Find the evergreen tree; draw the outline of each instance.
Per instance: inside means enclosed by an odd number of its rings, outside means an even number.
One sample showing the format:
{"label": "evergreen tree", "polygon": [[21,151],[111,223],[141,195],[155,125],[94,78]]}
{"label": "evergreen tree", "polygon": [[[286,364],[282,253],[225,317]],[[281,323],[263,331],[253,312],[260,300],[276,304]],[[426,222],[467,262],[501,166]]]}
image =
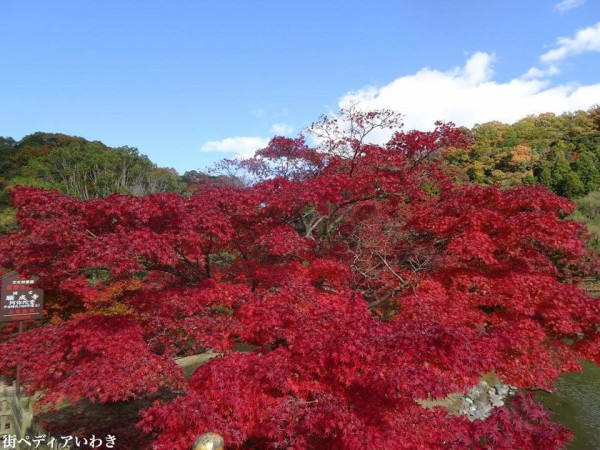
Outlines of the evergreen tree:
{"label": "evergreen tree", "polygon": [[546,161],[542,163],[542,168],[537,178],[538,178],[539,183],[543,185],[550,190],[554,190],[554,186],[552,174],[551,165],[549,162]]}
{"label": "evergreen tree", "polygon": [[580,178],[584,185],[586,194],[600,187],[600,172],[598,169],[599,164],[598,159],[593,153],[587,152],[583,152],[573,163],[573,168]]}
{"label": "evergreen tree", "polygon": [[578,197],[585,194],[585,188],[584,184],[576,172],[571,171],[566,174],[563,179],[559,188],[561,195],[571,198]]}

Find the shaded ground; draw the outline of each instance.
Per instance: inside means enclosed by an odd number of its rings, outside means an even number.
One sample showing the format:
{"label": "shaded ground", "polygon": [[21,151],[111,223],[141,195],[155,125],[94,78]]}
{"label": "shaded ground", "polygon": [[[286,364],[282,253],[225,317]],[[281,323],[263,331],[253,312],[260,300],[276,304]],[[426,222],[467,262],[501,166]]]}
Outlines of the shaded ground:
{"label": "shaded ground", "polygon": [[[133,426],[138,420],[139,411],[151,406],[153,399],[145,399],[137,401],[121,402],[103,405],[86,401],[80,403],[73,407],[66,407],[53,411],[36,414],[36,421],[40,427],[53,436],[59,438],[63,436],[77,436],[81,438],[91,438],[93,434],[104,441],[107,435],[112,435],[116,437],[116,444],[114,448],[126,450],[143,450],[150,449],[151,436],[143,433]],[[92,448],[82,444],[79,448]]]}
{"label": "shaded ground", "polygon": [[[78,436],[82,438],[90,438],[92,434],[103,439],[108,435],[114,435],[116,439],[115,449],[126,450],[148,450],[153,436],[143,433],[133,426],[138,422],[140,411],[151,406],[152,402],[158,399],[170,400],[179,394],[166,391],[163,391],[157,395],[141,400],[100,404],[84,401],[75,406],[61,405],[55,410],[40,412],[35,415],[35,419],[41,428],[55,437],[66,436]],[[205,353],[175,360],[182,369],[185,377],[189,378],[196,368],[218,355],[211,353]],[[77,448],[92,448],[87,446],[81,445]]]}

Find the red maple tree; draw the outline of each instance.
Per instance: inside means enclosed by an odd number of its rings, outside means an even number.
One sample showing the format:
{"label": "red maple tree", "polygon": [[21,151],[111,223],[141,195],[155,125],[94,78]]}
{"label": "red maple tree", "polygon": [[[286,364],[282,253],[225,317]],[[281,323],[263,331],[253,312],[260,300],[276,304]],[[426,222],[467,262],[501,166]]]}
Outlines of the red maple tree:
{"label": "red maple tree", "polygon": [[[210,431],[222,434],[229,448],[431,449],[436,448],[560,449],[572,436],[533,401],[528,389],[549,388],[559,374],[580,369],[579,356],[600,363],[599,304],[576,286],[579,280],[596,270],[596,258],[585,248],[586,227],[564,218],[575,206],[537,186],[501,190],[495,186],[455,185],[443,173],[438,158],[451,147],[469,147],[469,139],[453,125],[438,123],[434,132],[402,131],[398,115],[385,111],[363,113],[352,108],[337,118],[323,118],[311,127],[318,145],[313,149],[301,138],[276,137],[252,159],[227,164],[255,181],[247,186],[203,184],[190,199],[166,193],[139,197],[119,195],[83,202],[52,191],[22,187],[12,191],[21,229],[0,240],[0,266],[39,276],[47,293],[47,319],[19,336],[4,333],[0,356],[0,371],[10,374],[17,362],[30,391],[43,390],[48,401],[89,399],[101,402],[135,399],[168,390],[177,393],[143,411],[138,427],[153,437],[155,448],[187,449],[197,435]],[[449,414],[445,408],[423,408],[421,400],[470,390],[487,373],[521,389],[521,393],[482,421]],[[185,380],[172,358],[209,350],[220,354]],[[387,130],[396,131],[386,144],[367,143],[367,136]]]}

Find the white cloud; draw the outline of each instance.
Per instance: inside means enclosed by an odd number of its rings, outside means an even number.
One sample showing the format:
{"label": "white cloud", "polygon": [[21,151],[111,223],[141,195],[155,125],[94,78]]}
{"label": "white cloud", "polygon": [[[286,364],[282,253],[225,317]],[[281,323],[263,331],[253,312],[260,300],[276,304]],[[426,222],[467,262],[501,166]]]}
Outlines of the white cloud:
{"label": "white cloud", "polygon": [[562,37],[557,40],[557,47],[547,52],[540,57],[541,61],[545,63],[550,63],[560,61],[572,56],[587,52],[600,52],[600,21],[594,25],[577,31],[574,37]]}
{"label": "white cloud", "polygon": [[[201,146],[200,150],[203,152],[214,152],[227,153],[237,157],[245,158],[253,156],[257,150],[267,147],[272,137],[250,136],[238,136],[236,137],[228,137],[221,140],[208,141]],[[291,125],[284,123],[276,123],[271,126],[270,132],[279,135],[288,135],[293,133],[294,129]]]}
{"label": "white cloud", "polygon": [[285,123],[276,123],[272,125],[271,130],[270,128],[271,133],[282,136],[288,135],[294,132],[294,128],[290,125]]}
{"label": "white cloud", "polygon": [[586,0],[563,0],[553,6],[559,11],[563,13],[576,8],[584,4]]}
{"label": "white cloud", "polygon": [[270,138],[252,136],[242,137],[230,137],[216,141],[209,141],[202,145],[201,151],[206,152],[218,152],[235,154],[236,156],[249,157],[253,155],[255,151],[264,148],[268,145]]}
{"label": "white cloud", "polygon": [[475,124],[495,120],[513,122],[527,115],[548,112],[558,113],[588,108],[600,100],[600,84],[586,86],[570,85],[562,85],[552,86],[549,80],[538,78],[548,73],[541,71],[537,72],[531,69],[525,76],[504,82],[494,81],[492,64],[494,60],[494,55],[480,52],[471,56],[463,67],[455,68],[449,71],[442,71],[425,68],[413,75],[402,76],[381,87],[369,87],[344,95],[339,102],[341,107],[347,106],[351,103],[357,103],[361,109],[391,109],[403,113],[406,129],[431,130],[436,120],[453,121],[458,125],[471,127]]}
{"label": "white cloud", "polygon": [[492,77],[493,73],[491,65],[495,60],[495,55],[482,52],[477,52],[467,60],[464,69],[455,69],[455,73],[462,76],[470,83],[480,83],[488,81]]}
{"label": "white cloud", "polygon": [[559,74],[560,72],[559,68],[555,65],[551,65],[546,68],[542,69],[536,67],[532,67],[521,77],[524,79],[546,78],[547,77]]}

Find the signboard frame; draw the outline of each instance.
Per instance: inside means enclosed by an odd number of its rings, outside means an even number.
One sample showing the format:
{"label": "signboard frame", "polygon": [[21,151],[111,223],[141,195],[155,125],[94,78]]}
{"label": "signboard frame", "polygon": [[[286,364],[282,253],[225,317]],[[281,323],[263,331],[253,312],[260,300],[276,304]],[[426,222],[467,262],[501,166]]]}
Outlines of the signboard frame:
{"label": "signboard frame", "polygon": [[31,277],[25,278],[21,277],[15,272],[10,272],[2,276],[2,285],[0,301],[0,322],[7,322],[42,319],[43,317],[43,309],[44,291],[35,287],[39,277]]}

